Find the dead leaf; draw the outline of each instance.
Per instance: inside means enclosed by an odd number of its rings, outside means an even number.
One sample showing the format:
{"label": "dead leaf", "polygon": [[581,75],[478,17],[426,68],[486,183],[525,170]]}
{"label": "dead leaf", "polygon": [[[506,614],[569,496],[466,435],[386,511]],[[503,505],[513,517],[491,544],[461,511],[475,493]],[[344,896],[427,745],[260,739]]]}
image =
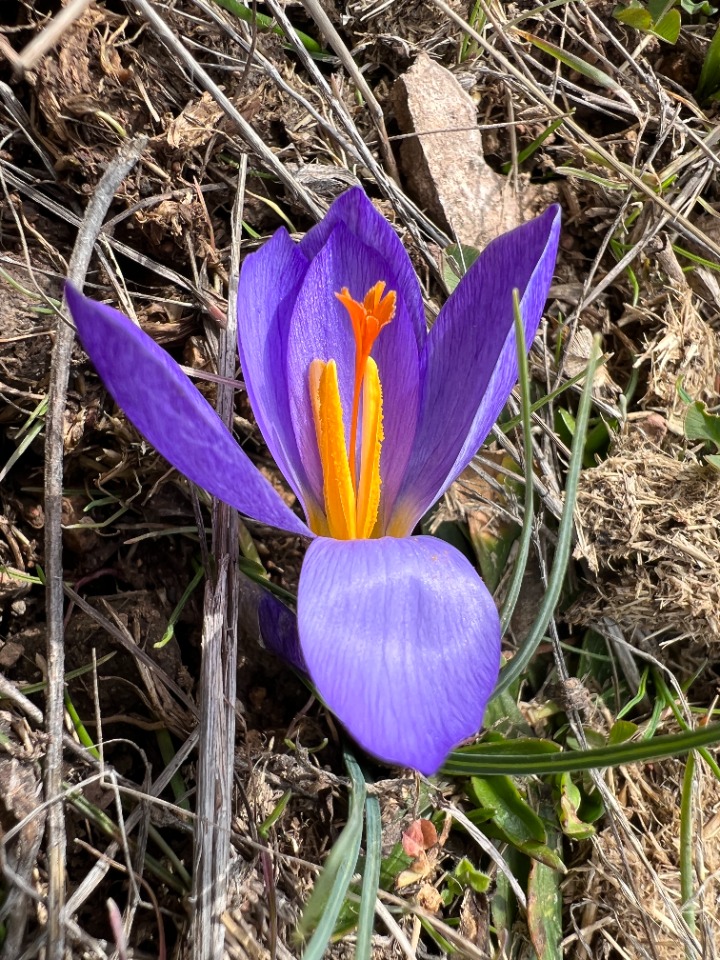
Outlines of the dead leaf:
{"label": "dead leaf", "polygon": [[205,145],[216,131],[216,127],[224,112],[208,93],[204,92],[200,99],[187,105],[179,115],[169,123],[167,134],[167,142],[171,148],[185,151]]}

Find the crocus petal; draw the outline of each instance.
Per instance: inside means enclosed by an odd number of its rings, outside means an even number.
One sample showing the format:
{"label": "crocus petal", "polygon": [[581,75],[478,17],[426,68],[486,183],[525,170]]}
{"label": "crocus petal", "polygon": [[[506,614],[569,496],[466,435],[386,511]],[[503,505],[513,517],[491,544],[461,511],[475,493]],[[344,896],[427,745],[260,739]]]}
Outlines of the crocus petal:
{"label": "crocus petal", "polygon": [[379,213],[361,188],[355,187],[343,194],[332,204],[323,220],[306,234],[300,244],[303,253],[310,259],[316,256],[327,241],[336,225],[341,223],[368,247],[375,250],[392,268],[397,278],[397,290],[407,307],[414,330],[419,350],[425,345],[426,329],[422,296],[416,274],[409,257],[397,235],[386,219]]}
{"label": "crocus petal", "polygon": [[268,591],[264,591],[258,606],[258,623],[264,647],[292,666],[299,672],[307,676],[308,672],[299,639],[296,614]]}
{"label": "crocus petal", "polygon": [[[322,479],[308,380],[309,367],[313,360],[336,360],[347,442],[349,442],[355,365],[355,342],[347,310],[334,295],[346,286],[352,297],[360,301],[374,284],[384,280],[388,290],[399,291],[394,266],[350,232],[342,223],[338,223],[328,240],[310,265],[296,302],[290,326],[288,345],[288,373],[290,404],[298,446],[315,495],[321,499]],[[412,445],[419,400],[419,359],[412,321],[404,301],[398,292],[394,319],[381,332],[371,354],[378,364],[383,393],[384,427],[385,438],[381,456],[382,496],[395,498],[406,468]]]}
{"label": "crocus petal", "polygon": [[309,547],[302,567],[298,600],[298,622],[301,645],[310,676],[328,706],[367,751],[388,762],[413,767],[428,775],[437,770],[451,749],[480,728],[485,708],[498,676],[500,652],[500,624],[494,601],[466,558],[447,543],[431,537],[343,541],[318,538]]}
{"label": "crocus petal", "polygon": [[196,484],[251,518],[293,533],[311,535],[307,527],[288,507],[267,479],[260,474],[209,404],[166,352],[126,317],[116,310],[88,299],[67,283],[65,290],[66,299],[83,345],[112,396],[143,436],[178,470]]}
{"label": "crocus petal", "polygon": [[420,419],[406,479],[388,530],[395,535],[405,535],[467,465],[491,429],[508,398],[518,375],[513,319],[513,289],[518,288],[521,299],[520,306],[528,348],[535,337],[552,278],[559,236],[561,210],[554,205],[541,216],[492,241],[467,273],[445,305],[429,335],[425,356]]}
{"label": "crocus petal", "polygon": [[245,258],[240,276],[238,292],[238,335],[240,359],[248,395],[256,420],[273,458],[298,497],[307,515],[318,511],[298,450],[290,414],[286,369],[287,342],[293,306],[310,264],[283,227],[258,251]]}

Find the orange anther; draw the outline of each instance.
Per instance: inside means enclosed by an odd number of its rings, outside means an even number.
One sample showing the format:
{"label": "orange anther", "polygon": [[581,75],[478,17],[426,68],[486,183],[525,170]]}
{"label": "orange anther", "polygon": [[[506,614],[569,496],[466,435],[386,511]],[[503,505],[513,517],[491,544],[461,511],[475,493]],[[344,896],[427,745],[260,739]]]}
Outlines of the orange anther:
{"label": "orange anther", "polygon": [[[353,299],[346,288],[335,294],[347,310],[352,324],[356,344],[354,393],[349,446],[345,443],[345,431],[336,360],[314,360],[309,367],[309,389],[323,477],[324,516],[310,516],[311,529],[317,534],[342,539],[370,538],[375,530],[380,504],[380,457],[383,438],[383,396],[377,364],[370,354],[380,330],[392,320],[396,306],[396,295],[394,291],[385,294],[385,283],[380,281],[369,290],[361,303]],[[358,424],[361,394],[363,399],[362,408],[362,427]],[[356,468],[356,448],[359,446],[359,472]]]}

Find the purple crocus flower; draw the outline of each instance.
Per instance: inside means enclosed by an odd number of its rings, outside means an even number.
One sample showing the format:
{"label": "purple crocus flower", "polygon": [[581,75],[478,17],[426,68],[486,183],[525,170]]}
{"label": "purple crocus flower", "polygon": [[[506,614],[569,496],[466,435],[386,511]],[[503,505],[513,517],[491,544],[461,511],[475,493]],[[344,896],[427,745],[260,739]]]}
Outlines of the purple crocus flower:
{"label": "purple crocus flower", "polygon": [[472,459],[503,407],[517,378],[512,291],[518,288],[527,343],[535,337],[554,268],[561,220],[558,207],[492,242],[471,267],[427,332],[419,282],[397,235],[360,189],[351,189],[332,205],[324,220],[295,244],[283,228],[244,261],[239,283],[239,351],[249,399],[267,445],[302,506],[307,522],[300,519],[254,466],[210,406],[167,353],[118,311],[87,299],[68,285],[67,301],[84,346],[111,394],[145,438],[185,476],[252,519],[310,539],[300,575],[297,620],[302,659],[321,697],[359,743],[377,758],[434,773],[452,747],[478,730],[499,671],[500,625],[493,599],[467,559],[449,544],[430,536],[410,536],[416,523]]}

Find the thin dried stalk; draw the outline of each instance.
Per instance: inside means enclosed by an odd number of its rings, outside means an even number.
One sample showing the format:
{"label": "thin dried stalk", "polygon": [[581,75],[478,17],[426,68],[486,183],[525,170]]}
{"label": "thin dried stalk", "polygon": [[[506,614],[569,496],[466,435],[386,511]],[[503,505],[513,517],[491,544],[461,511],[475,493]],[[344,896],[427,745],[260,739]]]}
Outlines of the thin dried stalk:
{"label": "thin dried stalk", "polygon": [[41,58],[58,43],[63,34],[74,21],[80,18],[92,0],[69,0],[66,6],[59,11],[42,32],[33,38],[25,47],[17,58],[15,64],[18,70],[27,71],[32,70],[38,63]]}
{"label": "thin dried stalk", "polygon": [[[48,738],[45,763],[45,797],[50,802],[47,827],[48,895],[47,960],[61,960],[64,951],[65,933],[64,921],[66,835],[62,799],[63,705],[64,683],[63,568],[61,518],[63,467],[64,418],[70,360],[74,338],[74,329],[61,314],[58,321],[52,359],[46,427],[45,454],[45,535],[47,643],[47,688],[45,721]],[[82,286],[104,217],[122,181],[140,158],[147,140],[143,137],[126,143],[103,175],[87,208],[70,260],[69,279],[78,287]]]}
{"label": "thin dried stalk", "polygon": [[382,155],[389,175],[397,185],[401,182],[386,130],[382,109],[342,39],[318,0],[302,0],[303,6],[322,32],[369,105],[371,115],[379,134]]}
{"label": "thin dried stalk", "polygon": [[147,0],[132,0],[133,4],[152,26],[163,44],[191,73],[197,80],[202,88],[208,91],[227,115],[236,125],[243,139],[269,170],[274,173],[296,199],[302,203],[311,214],[318,218],[322,215],[315,202],[307,191],[278,159],[207,72],[190,53],[186,45],[176,36],[162,17]]}
{"label": "thin dried stalk", "polygon": [[[239,533],[237,512],[216,499],[213,506],[213,555],[217,575],[206,582],[202,651],[200,732],[193,883],[194,910],[191,928],[191,956],[200,960],[222,960],[226,928],[221,919],[226,911],[233,798],[239,585]],[[233,215],[233,235],[227,327],[219,333],[218,374],[226,380],[218,386],[217,412],[228,426],[232,426],[234,403],[233,381],[237,354],[237,279],[247,157],[243,157]]]}

